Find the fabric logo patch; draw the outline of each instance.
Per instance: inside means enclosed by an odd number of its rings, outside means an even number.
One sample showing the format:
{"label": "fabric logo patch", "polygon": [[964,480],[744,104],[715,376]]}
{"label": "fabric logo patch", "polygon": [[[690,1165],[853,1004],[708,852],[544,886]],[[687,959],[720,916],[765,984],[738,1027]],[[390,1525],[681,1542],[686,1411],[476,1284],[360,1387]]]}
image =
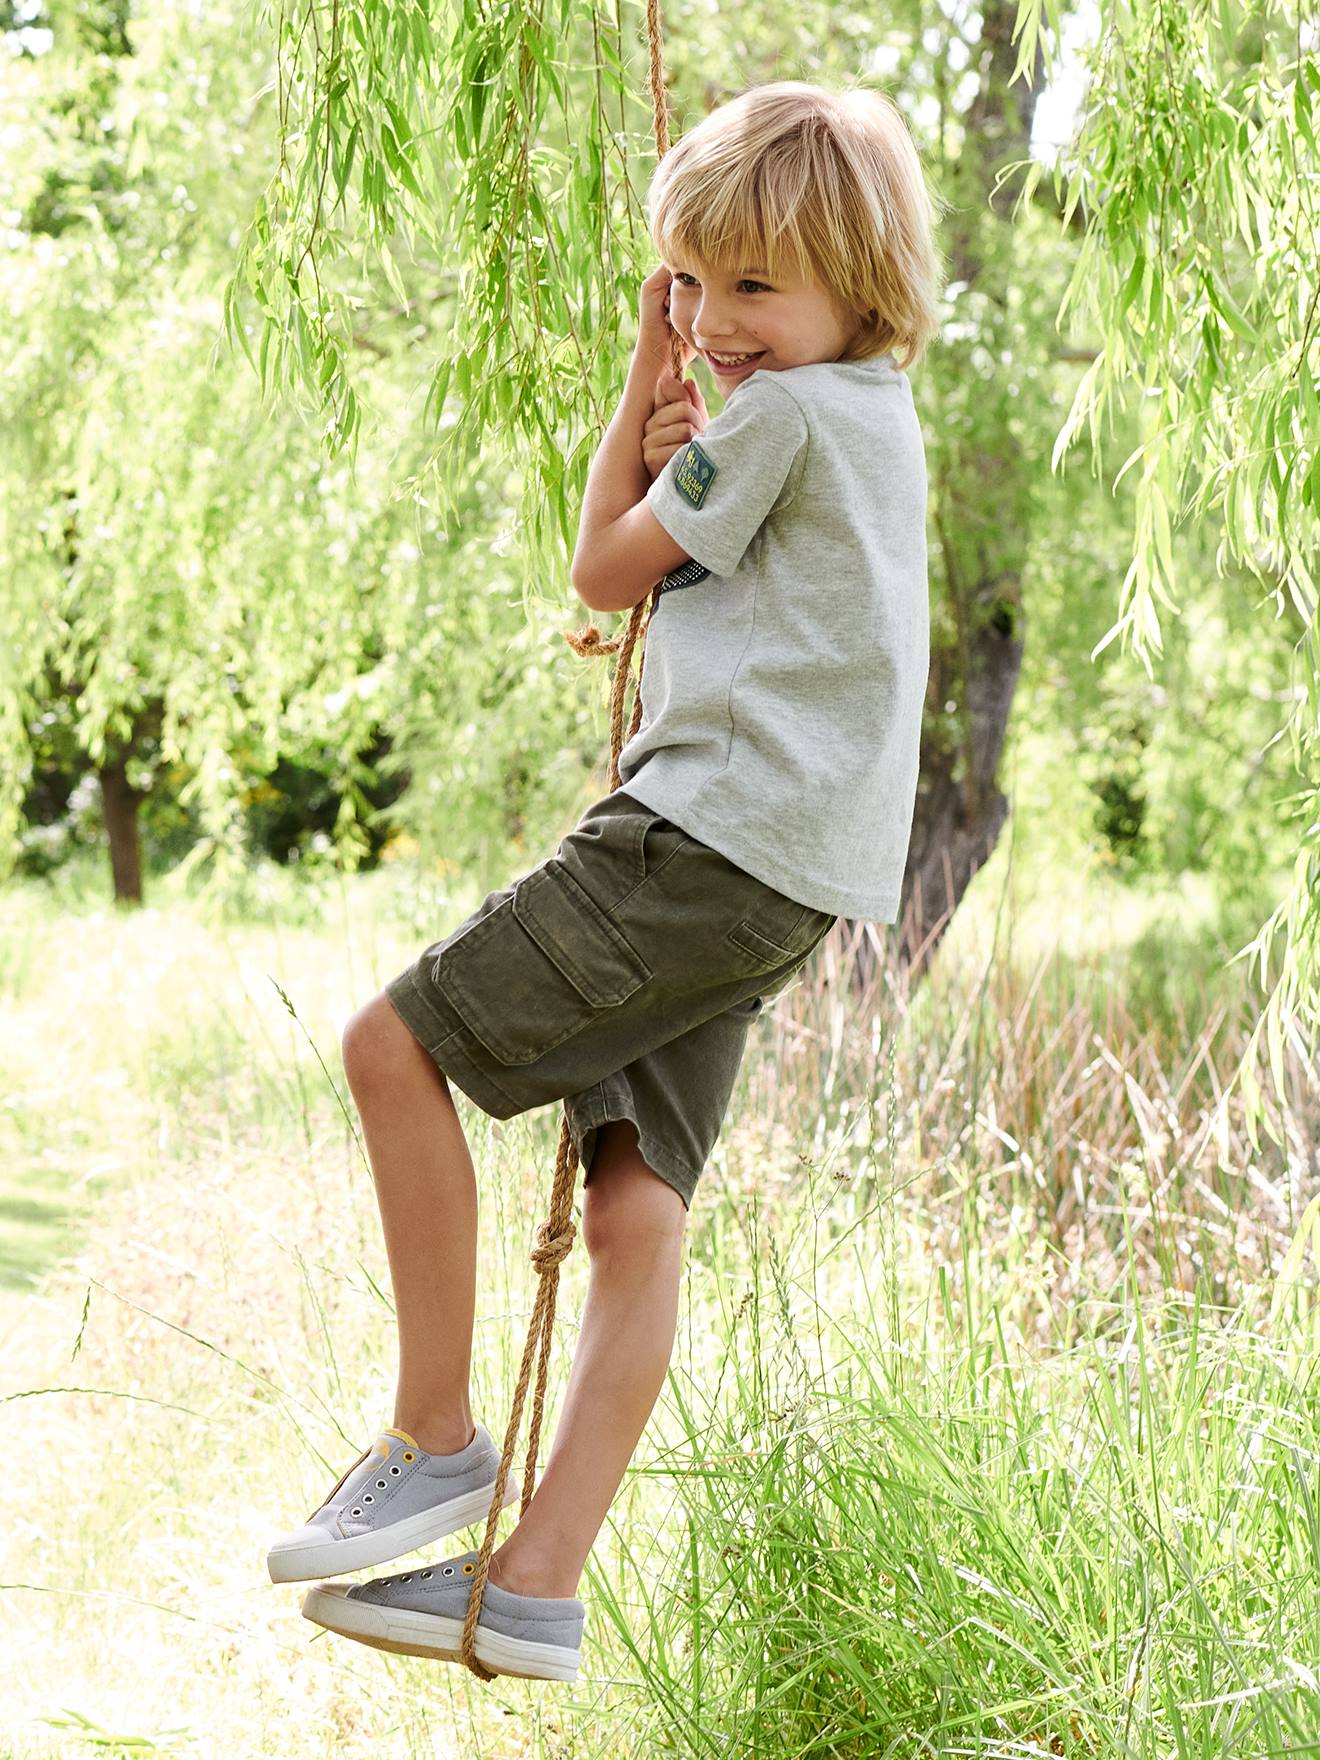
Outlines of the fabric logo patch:
{"label": "fabric logo patch", "polygon": [[681,457],[675,474],[675,486],[688,502],[697,510],[701,507],[718,467],[694,438]]}

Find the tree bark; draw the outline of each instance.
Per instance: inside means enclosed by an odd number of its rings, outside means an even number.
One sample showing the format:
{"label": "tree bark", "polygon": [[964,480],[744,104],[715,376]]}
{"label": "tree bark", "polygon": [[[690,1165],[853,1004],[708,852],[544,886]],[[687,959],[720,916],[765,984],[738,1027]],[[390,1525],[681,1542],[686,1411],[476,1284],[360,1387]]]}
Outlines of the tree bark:
{"label": "tree bark", "polygon": [[141,852],[138,825],[138,809],[143,795],[129,784],[127,777],[127,753],[99,765],[97,772],[102,794],[104,820],[110,848],[113,894],[116,903],[141,905],[142,901]]}
{"label": "tree bark", "polygon": [[959,749],[923,751],[921,784],[899,911],[899,956],[911,979],[922,975],[974,875],[992,853],[1008,813],[1008,801],[995,780],[1023,655],[1023,642],[1013,634],[1011,622],[987,621],[969,639],[969,665],[957,683],[946,686],[944,678],[952,657],[946,652],[931,661],[934,690],[960,689],[965,695],[974,737],[968,756],[969,766],[959,774]]}

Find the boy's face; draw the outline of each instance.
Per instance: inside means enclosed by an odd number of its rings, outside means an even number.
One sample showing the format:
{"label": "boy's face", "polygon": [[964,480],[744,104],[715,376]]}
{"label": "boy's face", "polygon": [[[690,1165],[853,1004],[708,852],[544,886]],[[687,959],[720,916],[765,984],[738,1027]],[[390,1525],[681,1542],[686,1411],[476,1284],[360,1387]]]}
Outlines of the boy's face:
{"label": "boy's face", "polygon": [[[751,264],[724,271],[683,259],[668,265],[673,276],[669,308],[669,321],[689,345],[700,352],[716,376],[722,393],[759,369],[774,370],[838,359],[855,332],[856,322],[846,322],[827,288],[813,275],[809,281],[781,277],[772,282]],[[720,355],[754,355],[746,364],[732,365],[713,358],[711,350]]]}

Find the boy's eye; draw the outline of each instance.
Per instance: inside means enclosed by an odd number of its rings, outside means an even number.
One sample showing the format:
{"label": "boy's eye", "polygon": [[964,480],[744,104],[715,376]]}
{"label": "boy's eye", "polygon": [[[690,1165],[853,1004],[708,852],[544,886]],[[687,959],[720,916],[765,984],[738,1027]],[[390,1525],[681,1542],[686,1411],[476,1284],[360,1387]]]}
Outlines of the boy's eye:
{"label": "boy's eye", "polygon": [[[749,277],[742,280],[738,285],[742,287],[750,287],[762,291],[771,290],[763,284]],[[674,278],[685,286],[689,283],[696,284],[696,278],[685,272],[676,272]]]}

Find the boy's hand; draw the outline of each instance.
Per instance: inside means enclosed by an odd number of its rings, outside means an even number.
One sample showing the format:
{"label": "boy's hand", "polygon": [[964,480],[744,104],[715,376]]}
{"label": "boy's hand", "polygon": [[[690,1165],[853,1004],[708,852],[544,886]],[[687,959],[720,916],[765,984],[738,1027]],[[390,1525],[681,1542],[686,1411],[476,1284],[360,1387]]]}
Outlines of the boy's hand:
{"label": "boy's hand", "polygon": [[[642,282],[639,294],[638,333],[633,355],[649,377],[671,369],[671,337],[676,334],[669,322],[669,298],[673,277],[667,267],[662,264]],[[696,350],[682,341],[682,364],[684,368],[696,357]]]}
{"label": "boy's hand", "polygon": [[642,446],[644,463],[652,480],[656,479],[672,456],[698,434],[705,431],[709,418],[700,387],[692,380],[681,381],[667,369],[658,379],[653,413],[644,427]]}

